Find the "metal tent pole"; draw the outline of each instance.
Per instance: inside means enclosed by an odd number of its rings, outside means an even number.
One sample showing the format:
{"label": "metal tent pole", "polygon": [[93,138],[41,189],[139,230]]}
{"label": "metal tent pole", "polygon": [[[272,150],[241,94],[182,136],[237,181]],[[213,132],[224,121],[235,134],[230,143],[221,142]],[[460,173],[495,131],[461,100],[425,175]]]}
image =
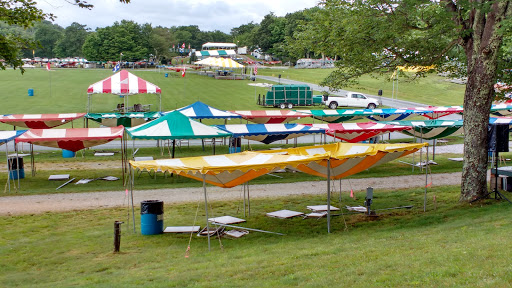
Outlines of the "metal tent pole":
{"label": "metal tent pole", "polygon": [[31,161],[32,178],[33,177],[35,176],[35,163],[34,156],[33,145],[34,144],[30,143],[30,147]]}
{"label": "metal tent pole", "polygon": [[331,198],[330,183],[331,174],[330,169],[330,157],[327,161],[327,225],[328,233],[331,233],[330,221],[331,219],[330,198]]}
{"label": "metal tent pole", "polygon": [[7,181],[8,183],[9,193],[11,192],[10,183],[11,166],[9,162],[8,153],[8,151],[7,142],[5,148],[6,153],[6,157],[8,172],[8,177]]}
{"label": "metal tent pole", "polygon": [[135,180],[134,174],[134,170],[132,166],[131,171],[132,171],[131,176],[131,193],[132,211],[133,228],[134,234],[136,231],[135,225],[134,202],[133,196],[134,184],[134,178]]}
{"label": "metal tent pole", "polygon": [[426,167],[425,171],[426,169],[425,176],[426,176],[425,181],[425,185],[424,202],[424,212],[426,212],[427,195],[428,177],[428,163],[429,159],[428,148],[427,146],[426,159],[427,157],[426,162],[427,163],[425,167]]}
{"label": "metal tent pole", "polygon": [[208,218],[208,212],[207,195],[206,186],[206,182],[205,180],[206,176],[207,175],[203,174],[203,187],[205,202],[206,223],[207,228],[208,244],[208,250],[211,251],[211,245],[210,234]]}

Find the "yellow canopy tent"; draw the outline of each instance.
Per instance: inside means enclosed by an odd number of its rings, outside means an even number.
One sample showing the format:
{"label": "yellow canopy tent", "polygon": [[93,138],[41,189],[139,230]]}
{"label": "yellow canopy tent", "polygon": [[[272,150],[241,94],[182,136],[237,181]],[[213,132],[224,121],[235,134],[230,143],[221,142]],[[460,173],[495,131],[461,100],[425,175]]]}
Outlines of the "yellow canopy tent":
{"label": "yellow canopy tent", "polygon": [[[338,142],[319,146],[312,146],[279,150],[273,150],[253,152],[245,152],[232,154],[145,161],[130,161],[130,165],[135,169],[169,172],[202,181],[205,197],[205,207],[207,211],[206,183],[226,188],[234,187],[277,169],[289,168],[294,169],[310,174],[327,178],[328,206],[330,209],[330,180],[342,178],[413,153],[428,145],[427,143],[407,144],[359,144]],[[330,210],[328,210],[328,232],[330,232]],[[206,210],[206,216],[208,220],[208,214]]]}

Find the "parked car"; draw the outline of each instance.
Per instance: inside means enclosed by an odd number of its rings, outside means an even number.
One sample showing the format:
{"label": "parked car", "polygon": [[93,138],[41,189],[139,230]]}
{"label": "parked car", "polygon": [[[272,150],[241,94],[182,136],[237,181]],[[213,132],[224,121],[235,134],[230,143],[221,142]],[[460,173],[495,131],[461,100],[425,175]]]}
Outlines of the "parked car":
{"label": "parked car", "polygon": [[377,107],[381,104],[378,99],[372,98],[365,95],[361,93],[353,92],[347,92],[347,94],[342,96],[335,96],[325,95],[322,102],[323,104],[328,106],[331,109],[337,109],[337,107],[359,107],[371,109],[375,109]]}

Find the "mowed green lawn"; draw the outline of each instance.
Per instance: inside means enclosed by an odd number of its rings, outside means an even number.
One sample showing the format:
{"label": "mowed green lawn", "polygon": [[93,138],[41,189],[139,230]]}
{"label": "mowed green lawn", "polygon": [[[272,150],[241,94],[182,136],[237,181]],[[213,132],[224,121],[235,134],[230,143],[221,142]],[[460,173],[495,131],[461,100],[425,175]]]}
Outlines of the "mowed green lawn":
{"label": "mowed green lawn", "polygon": [[[43,69],[26,70],[25,74],[21,75],[19,70],[8,70],[0,71],[0,84],[2,88],[0,94],[3,104],[0,110],[1,114],[28,113],[53,113],[86,112],[87,102],[87,88],[92,84],[114,74],[110,69],[54,69],[49,72]],[[189,73],[183,78],[180,73],[170,71],[140,70],[128,70],[132,73],[160,87],[162,91],[162,110],[165,111],[182,107],[200,101],[218,108],[226,110],[250,110],[261,109],[256,103],[255,94],[265,93],[266,89],[249,86],[249,81],[238,81],[218,80],[208,77]],[[109,94],[97,95],[91,95],[91,112],[111,112],[123,99],[118,96]],[[150,94],[129,96],[129,104],[139,103],[144,104],[152,104],[152,110],[158,110],[158,97]],[[35,96],[27,96],[28,89],[34,89]],[[169,77],[164,77],[167,72]]]}
{"label": "mowed green lawn", "polygon": [[[381,210],[378,218],[368,218],[361,214],[332,217],[332,234],[326,234],[326,219],[279,219],[266,217],[265,213],[282,209],[306,212],[306,205],[325,204],[325,195],[251,200],[251,216],[243,216],[242,200],[211,203],[210,216],[230,215],[247,219],[241,226],[287,234],[283,236],[253,232],[239,239],[212,238],[212,251],[208,252],[207,239],[187,234],[142,236],[140,232],[138,206],[135,212],[137,220],[136,234],[128,223],[122,225],[121,253],[113,254],[113,221],[119,220],[127,221],[127,208],[107,209],[6,217],[0,217],[0,280],[3,287],[299,287],[510,287],[512,283],[512,267],[507,247],[512,231],[510,203],[492,200],[476,205],[457,204],[458,187],[437,187],[429,190],[427,212],[422,212],[423,188],[393,191],[375,191],[374,208],[379,209],[404,205],[414,205],[413,210]],[[196,225],[205,226],[203,199],[197,199],[197,203],[165,205],[164,226]],[[357,193],[357,201],[350,198],[345,190],[338,202],[338,192],[333,195],[334,206],[361,205],[364,193]],[[189,258],[185,257],[190,238]],[[435,205],[432,201],[435,194],[437,201]]]}
{"label": "mowed green lawn", "polygon": [[[422,211],[424,188],[375,192],[374,209],[413,204],[413,210],[381,210],[377,219],[360,215],[335,216],[332,221],[333,234],[326,234],[326,219],[294,219],[284,220],[266,217],[265,213],[282,209],[306,212],[305,206],[325,203],[325,195],[258,199],[251,200],[251,216],[243,216],[242,200],[211,203],[210,216],[230,215],[248,219],[242,226],[287,234],[283,236],[253,232],[240,239],[212,239],[212,251],[208,252],[206,239],[188,235],[168,235],[142,236],[140,232],[140,210],[136,207],[136,233],[125,223],[122,228],[121,253],[113,254],[113,222],[118,219],[127,222],[128,208],[80,211],[34,215],[0,217],[0,286],[11,287],[231,287],[461,287],[507,287],[512,285],[512,266],[505,246],[512,232],[512,224],[509,220],[511,204],[491,200],[475,205],[458,204],[459,187],[433,187],[428,190],[427,212]],[[110,70],[55,69],[53,73],[43,70],[30,70],[22,77],[17,70],[0,71],[1,97],[3,103],[0,114],[17,113],[44,113],[85,112],[87,86],[112,74]],[[191,74],[184,78],[171,71],[166,79],[163,73],[135,70],[134,73],[162,88],[163,110],[175,109],[199,100],[222,109],[256,109],[255,94],[264,93],[265,89],[248,86],[248,81],[222,81]],[[202,198],[193,203],[165,205],[164,226],[205,225]],[[94,95],[93,112],[108,112],[123,100],[114,95]],[[333,193],[333,206],[362,205],[364,193],[356,193],[357,200],[350,198],[346,190]],[[410,172],[409,166],[393,162],[358,176],[380,176],[398,171],[396,164]],[[130,96],[130,103],[157,104],[154,95]],[[154,182],[145,175],[140,184],[148,189],[156,183],[168,185],[170,181],[160,176]],[[460,165],[436,158],[442,168],[454,169]],[[27,97],[28,88],[35,89],[35,96]],[[51,156],[41,156],[41,161],[53,161]],[[185,257],[190,238],[191,246],[189,257]],[[50,96],[49,72],[52,78],[52,92]],[[54,188],[47,186],[45,194]]]}
{"label": "mowed green lawn", "polygon": [[[27,70],[23,76],[18,70],[9,70],[0,71],[0,84],[2,88],[0,95],[3,104],[0,110],[0,114],[31,113],[53,113],[86,112],[87,102],[87,90],[88,86],[113,74],[110,69],[53,69],[49,72],[44,69],[35,69]],[[255,103],[258,95],[266,93],[266,89],[257,87],[249,86],[250,81],[244,80],[233,81],[227,80],[216,80],[212,78],[189,73],[183,78],[180,73],[170,71],[140,70],[128,70],[136,75],[159,86],[162,90],[162,110],[166,111],[178,108],[200,101],[220,109],[229,110],[250,110],[263,109]],[[445,78],[433,75],[414,82],[399,82],[398,99],[408,100],[433,105],[462,105],[464,86],[447,82]],[[260,74],[276,76],[281,73],[283,77],[314,83],[319,83],[332,69],[291,69],[287,70],[269,69],[260,69]],[[380,88],[384,91],[384,97],[391,97],[392,83],[382,79],[378,80],[370,77],[364,77],[361,81],[361,85],[352,89],[375,95]],[[111,112],[123,99],[115,95],[91,95],[91,112]],[[137,103],[146,104],[152,104],[152,110],[158,110],[159,102],[155,95],[144,94],[129,97],[129,105]],[[34,89],[35,95],[31,97],[27,96],[28,89]]]}
{"label": "mowed green lawn", "polygon": [[[379,90],[383,90],[383,97],[392,98],[416,102],[436,106],[462,105],[465,89],[465,85],[456,84],[449,82],[447,78],[431,74],[427,77],[418,79],[414,81],[410,81],[400,78],[397,85],[395,81],[395,93],[393,97],[393,81],[389,81],[390,73],[383,76],[376,78],[369,75],[364,76],[359,79],[359,85],[346,88],[346,90],[352,90],[373,95],[377,95]],[[283,79],[290,79],[318,84],[335,69],[262,69],[258,69],[258,74],[277,77],[280,73]]]}

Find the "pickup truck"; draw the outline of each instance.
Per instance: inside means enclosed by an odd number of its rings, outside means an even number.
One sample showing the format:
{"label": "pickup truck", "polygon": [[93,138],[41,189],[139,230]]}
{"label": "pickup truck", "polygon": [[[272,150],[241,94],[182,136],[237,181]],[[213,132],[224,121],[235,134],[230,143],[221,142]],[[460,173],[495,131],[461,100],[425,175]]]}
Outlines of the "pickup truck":
{"label": "pickup truck", "polygon": [[331,109],[337,109],[338,106],[345,107],[360,107],[364,108],[373,109],[380,105],[379,100],[372,98],[360,93],[354,92],[347,92],[347,94],[342,96],[336,96],[324,95],[322,102],[322,104],[327,105]]}

